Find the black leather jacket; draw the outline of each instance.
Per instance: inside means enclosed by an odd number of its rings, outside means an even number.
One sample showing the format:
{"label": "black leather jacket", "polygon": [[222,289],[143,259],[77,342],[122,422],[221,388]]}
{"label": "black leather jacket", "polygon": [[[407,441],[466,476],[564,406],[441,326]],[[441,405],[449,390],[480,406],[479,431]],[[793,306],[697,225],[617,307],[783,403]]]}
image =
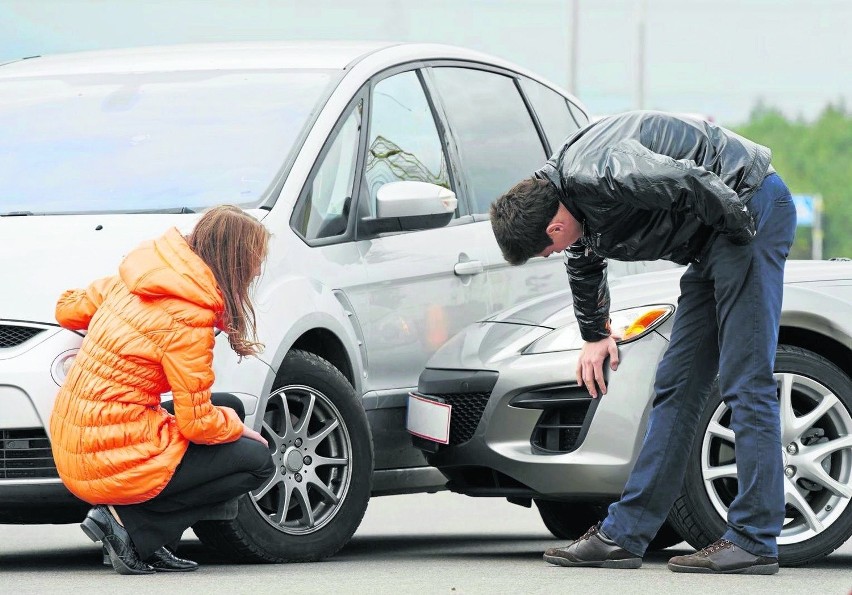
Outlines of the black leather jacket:
{"label": "black leather jacket", "polygon": [[576,132],[536,175],[552,182],[559,191],[561,203],[583,226],[583,237],[565,251],[565,261],[573,296],[575,311],[584,341],[596,341],[608,336],[609,294],[606,273],[606,258],[629,261],[665,259],[682,264],[699,261],[717,234],[739,235],[752,223],[745,204],[770,170],[771,150],[712,123],[656,112],[641,111],[605,117]]}

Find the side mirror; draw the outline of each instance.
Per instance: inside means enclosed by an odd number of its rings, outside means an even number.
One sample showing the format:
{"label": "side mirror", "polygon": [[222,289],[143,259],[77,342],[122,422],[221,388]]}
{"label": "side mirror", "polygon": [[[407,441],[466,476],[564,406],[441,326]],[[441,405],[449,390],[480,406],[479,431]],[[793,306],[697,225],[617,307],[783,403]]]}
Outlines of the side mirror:
{"label": "side mirror", "polygon": [[442,227],[452,220],[458,201],[455,195],[451,190],[431,183],[415,181],[400,181],[387,183],[380,187],[377,194],[376,217],[364,218],[360,221],[361,229],[369,235],[388,232],[412,231]]}

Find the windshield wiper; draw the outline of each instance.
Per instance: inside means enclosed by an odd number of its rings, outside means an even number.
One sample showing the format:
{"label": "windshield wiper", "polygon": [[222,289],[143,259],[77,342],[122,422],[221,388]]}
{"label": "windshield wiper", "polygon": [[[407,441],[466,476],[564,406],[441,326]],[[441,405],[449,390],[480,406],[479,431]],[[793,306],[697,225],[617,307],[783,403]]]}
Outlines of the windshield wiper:
{"label": "windshield wiper", "polygon": [[120,214],[193,214],[197,212],[191,208],[184,206],[178,207],[154,209],[140,209],[132,210],[110,211],[72,212],[40,213],[35,213],[31,211],[11,211],[4,213],[0,213],[0,217],[16,217],[42,215],[97,215]]}
{"label": "windshield wiper", "polygon": [[196,211],[186,206],[180,206],[182,207],[146,209],[136,209],[117,211],[114,213],[127,214],[191,214],[196,213]]}

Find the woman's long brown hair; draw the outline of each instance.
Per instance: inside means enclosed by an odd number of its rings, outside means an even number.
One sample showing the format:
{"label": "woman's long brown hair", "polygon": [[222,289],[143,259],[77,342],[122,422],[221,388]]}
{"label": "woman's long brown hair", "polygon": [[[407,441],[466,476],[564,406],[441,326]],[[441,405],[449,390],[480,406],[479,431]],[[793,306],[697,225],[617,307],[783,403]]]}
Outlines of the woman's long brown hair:
{"label": "woman's long brown hair", "polygon": [[211,269],[224,299],[225,307],[223,320],[231,348],[241,356],[255,355],[264,348],[257,340],[255,312],[249,296],[249,290],[267,255],[269,232],[258,220],[233,205],[223,205],[212,208],[204,213],[187,239],[189,246]]}

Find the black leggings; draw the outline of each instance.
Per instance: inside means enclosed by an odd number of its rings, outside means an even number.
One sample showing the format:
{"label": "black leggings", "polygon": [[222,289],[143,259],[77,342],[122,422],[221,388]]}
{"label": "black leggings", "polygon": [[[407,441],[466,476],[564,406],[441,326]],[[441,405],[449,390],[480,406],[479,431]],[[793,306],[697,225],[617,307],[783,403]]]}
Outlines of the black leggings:
{"label": "black leggings", "polygon": [[[208,515],[211,509],[261,486],[275,470],[269,450],[256,440],[242,437],[234,442],[215,445],[200,445],[191,443],[168,484],[156,497],[142,503],[114,507],[135,545],[140,557],[144,560],[163,545],[179,540],[185,530]],[[246,415],[241,401],[231,394],[217,394],[211,396],[212,404],[233,408],[243,420]],[[172,403],[166,403],[163,407],[173,413]]]}

